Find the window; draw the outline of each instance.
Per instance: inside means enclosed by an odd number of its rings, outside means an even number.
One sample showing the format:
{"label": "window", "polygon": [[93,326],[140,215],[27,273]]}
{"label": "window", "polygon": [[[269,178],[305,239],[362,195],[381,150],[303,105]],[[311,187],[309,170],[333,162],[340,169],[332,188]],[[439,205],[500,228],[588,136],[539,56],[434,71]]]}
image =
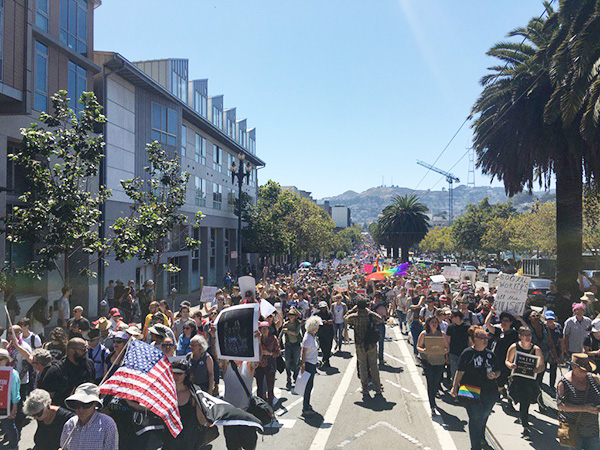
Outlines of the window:
{"label": "window", "polygon": [[206,206],[206,180],[203,179],[195,175],[195,193],[194,204],[197,206]]}
{"label": "window", "polygon": [[249,139],[249,149],[252,154],[255,154],[256,150],[256,144],[254,139]]}
{"label": "window", "polygon": [[68,62],[68,88],[70,101],[69,102],[69,106],[73,111],[78,112],[82,110],[83,106],[79,101],[80,98],[83,92],[87,90],[87,73],[86,69],[70,61]]}
{"label": "window", "polygon": [[220,172],[222,171],[222,149],[216,145],[213,145],[213,170]]}
{"label": "window", "polygon": [[69,47],[79,53],[83,54],[87,54],[87,21],[88,9],[87,0],[61,0],[60,13],[60,40]]}
{"label": "window", "polygon": [[[169,292],[171,292],[175,289],[176,291],[180,291],[180,271],[176,272],[168,272],[168,284]],[[168,258],[169,263],[177,267],[181,267],[181,265],[179,257]]]}
{"label": "window", "polygon": [[38,111],[46,111],[48,107],[48,47],[36,41],[35,44],[35,80],[34,103],[34,109]]}
{"label": "window", "polygon": [[227,120],[227,133],[231,138],[235,140],[235,124],[232,120],[228,119]]}
{"label": "window", "polygon": [[37,0],[36,19],[36,24],[38,27],[48,33],[49,12],[48,11],[48,0]]}
{"label": "window", "polygon": [[230,248],[229,231],[231,230],[225,229],[224,232],[224,243],[223,241],[224,247],[224,258],[225,266],[228,267],[229,265],[230,259]]}
{"label": "window", "polygon": [[201,115],[202,117],[206,117],[207,111],[207,98],[201,93],[197,91],[194,91],[194,104],[193,106],[195,111]]}
{"label": "window", "polygon": [[171,70],[171,92],[180,99],[186,103],[187,103],[187,80],[183,75],[178,74],[175,70]]}
{"label": "window", "polygon": [[2,71],[3,63],[3,50],[4,44],[3,46],[4,24],[4,0],[0,0],[0,80],[2,80],[3,75]]}
{"label": "window", "polygon": [[237,158],[232,155],[233,154],[227,153],[227,164],[226,169],[229,170],[230,170],[234,162],[235,162],[237,166]]}
{"label": "window", "polygon": [[176,110],[167,107],[158,103],[152,102],[152,126],[151,139],[170,145],[175,146],[177,138],[176,134],[177,124],[178,123]]}
{"label": "window", "polygon": [[210,228],[210,267],[211,269],[216,267],[216,231],[218,231],[214,228]]}
{"label": "window", "polygon": [[206,165],[206,139],[198,134],[196,132],[195,137],[195,161],[203,165]]}
{"label": "window", "polygon": [[184,125],[182,125],[181,132],[181,156],[186,156],[187,152],[186,150],[187,142],[187,127]]}
{"label": "window", "polygon": [[240,130],[239,135],[239,142],[241,146],[245,148],[247,144],[247,135],[245,130]]}
{"label": "window", "polygon": [[222,129],[223,124],[222,121],[222,112],[215,106],[213,106],[212,111],[212,121],[214,125],[220,129]]}
{"label": "window", "polygon": [[222,186],[217,184],[218,183],[213,183],[213,208],[219,210],[223,209],[222,208]]}
{"label": "window", "polygon": [[[191,258],[192,260],[192,270],[193,272],[197,272],[199,271],[199,267],[200,249],[196,248],[192,250]],[[198,241],[200,238],[200,231],[198,228],[194,228],[193,231],[194,240]]]}
{"label": "window", "polygon": [[228,189],[227,206],[227,211],[230,212],[235,212],[236,203],[236,199],[234,190],[230,189]]}

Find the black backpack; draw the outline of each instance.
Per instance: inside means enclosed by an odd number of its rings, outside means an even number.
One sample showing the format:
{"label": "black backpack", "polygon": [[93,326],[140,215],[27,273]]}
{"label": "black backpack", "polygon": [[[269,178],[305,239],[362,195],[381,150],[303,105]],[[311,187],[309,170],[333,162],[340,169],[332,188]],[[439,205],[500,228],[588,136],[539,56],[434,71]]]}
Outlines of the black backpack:
{"label": "black backpack", "polygon": [[364,342],[368,346],[377,344],[380,339],[380,333],[379,331],[373,322],[373,317],[369,312],[369,325],[365,333]]}

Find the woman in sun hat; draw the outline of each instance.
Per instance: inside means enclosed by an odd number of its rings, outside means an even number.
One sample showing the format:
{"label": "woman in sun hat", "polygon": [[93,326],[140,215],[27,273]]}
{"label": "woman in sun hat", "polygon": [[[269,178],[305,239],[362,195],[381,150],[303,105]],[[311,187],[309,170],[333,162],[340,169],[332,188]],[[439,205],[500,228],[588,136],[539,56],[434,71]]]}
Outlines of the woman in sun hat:
{"label": "woman in sun hat", "polygon": [[288,318],[283,325],[279,337],[280,341],[283,340],[286,367],[287,381],[286,386],[288,390],[292,390],[292,382],[296,380],[299,369],[301,353],[301,344],[303,336],[302,330],[301,319],[302,315],[296,307],[292,306],[287,313]]}
{"label": "woman in sun hat", "polygon": [[574,433],[577,437],[576,449],[600,449],[600,432],[598,420],[600,404],[600,378],[593,373],[596,369],[596,364],[592,362],[586,353],[575,353],[571,355],[570,371],[564,374],[557,386],[557,401],[559,422],[569,428],[569,433]]}

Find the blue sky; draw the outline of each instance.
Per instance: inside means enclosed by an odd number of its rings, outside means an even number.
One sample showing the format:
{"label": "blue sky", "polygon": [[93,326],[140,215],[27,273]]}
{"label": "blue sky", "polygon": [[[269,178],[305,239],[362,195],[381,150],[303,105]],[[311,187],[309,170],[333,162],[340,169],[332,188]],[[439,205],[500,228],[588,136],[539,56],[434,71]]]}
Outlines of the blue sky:
{"label": "blue sky", "polygon": [[[381,184],[383,175],[385,183],[415,188],[427,170],[415,164],[418,158],[432,164],[468,114],[481,89],[478,82],[492,61],[484,52],[515,27],[525,25],[530,18],[542,14],[542,1],[535,0],[143,0],[104,0],[95,15],[95,49],[118,52],[130,60],[176,57],[190,59],[190,79],[209,78],[209,95],[224,94],[226,107],[237,107],[238,118],[247,117],[249,126],[257,126],[257,153],[268,165],[258,173],[261,184],[269,179],[313,192],[315,199],[338,194],[350,189],[360,191]],[[446,170],[453,166],[471,145],[471,130],[466,125],[435,166]],[[419,187],[439,189],[447,184],[438,175],[430,172]],[[466,157],[451,171],[466,183],[468,170]],[[477,172],[476,185],[489,185],[489,179]]]}

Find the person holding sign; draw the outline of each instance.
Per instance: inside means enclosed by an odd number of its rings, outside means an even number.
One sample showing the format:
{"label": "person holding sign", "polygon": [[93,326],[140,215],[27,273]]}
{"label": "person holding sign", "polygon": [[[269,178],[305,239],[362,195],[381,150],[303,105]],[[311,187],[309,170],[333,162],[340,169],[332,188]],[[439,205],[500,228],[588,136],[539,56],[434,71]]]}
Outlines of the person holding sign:
{"label": "person holding sign", "polygon": [[17,406],[21,399],[20,392],[20,380],[19,373],[14,369],[7,367],[13,360],[7,349],[0,349],[0,368],[1,379],[8,382],[2,385],[0,392],[0,416],[5,417],[0,420],[0,427],[8,444],[5,448],[13,449],[17,449],[19,438],[19,432],[14,421],[17,413]]}
{"label": "person holding sign", "polygon": [[439,389],[443,374],[448,350],[445,334],[440,330],[438,317],[432,316],[425,321],[425,330],[420,333],[417,344],[417,350],[422,355],[425,365],[424,369],[427,382],[427,388],[428,396],[432,417],[437,415],[436,395]]}
{"label": "person holding sign", "polygon": [[522,326],[518,330],[519,337],[519,341],[509,347],[505,362],[506,366],[512,371],[509,381],[509,394],[514,403],[520,403],[520,418],[523,429],[523,436],[530,436],[529,413],[529,408],[531,404],[536,402],[541,392],[539,385],[536,381],[536,374],[541,373],[545,370],[545,364],[542,350],[536,345],[532,343],[531,331],[528,327]]}

